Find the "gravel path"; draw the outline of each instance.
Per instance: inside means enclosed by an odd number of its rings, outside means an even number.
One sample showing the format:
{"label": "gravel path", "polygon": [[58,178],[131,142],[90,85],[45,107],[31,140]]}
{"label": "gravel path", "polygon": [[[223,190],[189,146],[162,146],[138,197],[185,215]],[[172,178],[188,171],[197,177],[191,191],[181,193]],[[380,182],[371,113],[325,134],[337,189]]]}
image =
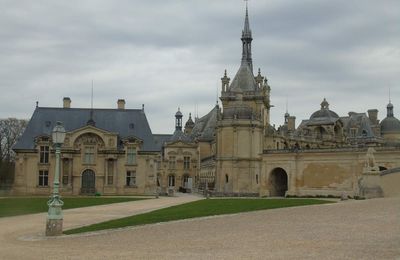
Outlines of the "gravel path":
{"label": "gravel path", "polygon": [[[222,216],[171,222],[82,235],[64,236],[47,240],[36,233],[45,227],[45,214],[5,218],[0,219],[0,259],[174,259],[178,258],[203,259],[400,259],[400,197],[359,201],[352,200],[331,204],[269,210]],[[70,210],[65,212],[65,226],[75,226],[92,221],[97,222],[103,218],[108,219],[124,215],[122,206],[120,213],[115,215],[110,213],[112,205],[106,210],[99,210],[102,206],[91,208],[97,213],[93,217],[88,207],[83,213],[78,210]],[[198,198],[191,196],[176,198],[165,198],[165,203],[174,203],[170,200],[194,200]],[[67,218],[72,216],[77,217],[72,222]],[[132,209],[134,204],[140,202],[130,202]],[[155,201],[163,202],[163,198]],[[143,208],[139,211],[149,211]]]}

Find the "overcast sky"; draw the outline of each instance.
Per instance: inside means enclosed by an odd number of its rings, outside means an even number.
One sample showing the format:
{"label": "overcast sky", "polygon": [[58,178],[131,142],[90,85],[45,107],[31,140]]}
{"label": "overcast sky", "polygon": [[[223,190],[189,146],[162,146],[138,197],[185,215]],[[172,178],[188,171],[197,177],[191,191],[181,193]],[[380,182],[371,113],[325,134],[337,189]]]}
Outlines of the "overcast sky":
{"label": "overcast sky", "polygon": [[[240,64],[241,54],[241,31],[243,27],[245,4],[243,0],[193,0],[111,1],[0,0],[0,118],[10,117],[31,118],[37,100],[42,107],[61,107],[64,95],[72,98],[72,107],[90,107],[91,82],[94,81],[94,108],[115,108],[117,99],[126,99],[126,108],[141,108],[142,102],[153,133],[172,133],[174,128],[174,115],[179,106],[186,122],[189,112],[194,112],[197,103],[199,116],[206,114],[216,103],[217,87],[219,92],[224,69],[228,70],[228,75],[232,80]],[[271,101],[274,106],[271,113],[271,124],[283,124],[287,96],[289,113],[297,117],[297,124],[319,109],[322,99],[326,97],[332,110],[344,117],[349,111],[364,112],[371,108],[378,108],[380,120],[385,117],[389,88],[395,109],[395,116],[400,117],[400,0],[380,0],[249,0],[250,25],[253,35],[253,60],[255,72],[260,66],[262,74],[267,76],[271,89]]]}

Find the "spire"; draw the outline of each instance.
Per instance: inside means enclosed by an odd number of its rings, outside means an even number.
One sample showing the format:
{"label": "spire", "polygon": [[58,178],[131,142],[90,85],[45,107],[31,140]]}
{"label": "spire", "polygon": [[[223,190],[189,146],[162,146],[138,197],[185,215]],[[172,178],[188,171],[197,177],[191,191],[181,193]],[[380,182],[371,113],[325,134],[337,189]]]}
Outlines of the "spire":
{"label": "spire", "polygon": [[248,10],[247,0],[246,1],[246,11],[245,15],[244,28],[242,32],[242,39],[241,37],[242,43],[242,65],[246,65],[247,64],[250,68],[251,72],[253,72],[252,58],[251,49],[252,35],[249,23]]}
{"label": "spire", "polygon": [[249,23],[248,10],[248,1],[246,0],[246,9],[245,18],[244,29],[242,34],[243,36],[247,36],[251,38],[251,32]]}

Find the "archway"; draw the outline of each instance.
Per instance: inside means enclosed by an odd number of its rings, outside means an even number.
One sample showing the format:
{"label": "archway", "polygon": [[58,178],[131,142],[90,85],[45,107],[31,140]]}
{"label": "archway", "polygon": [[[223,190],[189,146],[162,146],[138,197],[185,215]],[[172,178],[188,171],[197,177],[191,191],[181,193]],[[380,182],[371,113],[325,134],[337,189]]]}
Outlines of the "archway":
{"label": "archway", "polygon": [[285,170],[281,168],[276,168],[271,172],[270,177],[270,189],[269,187],[270,192],[270,196],[276,196],[283,197],[288,189],[288,176]]}
{"label": "archway", "polygon": [[96,192],[95,187],[95,174],[93,170],[87,169],[82,173],[81,193],[82,194],[93,194]]}

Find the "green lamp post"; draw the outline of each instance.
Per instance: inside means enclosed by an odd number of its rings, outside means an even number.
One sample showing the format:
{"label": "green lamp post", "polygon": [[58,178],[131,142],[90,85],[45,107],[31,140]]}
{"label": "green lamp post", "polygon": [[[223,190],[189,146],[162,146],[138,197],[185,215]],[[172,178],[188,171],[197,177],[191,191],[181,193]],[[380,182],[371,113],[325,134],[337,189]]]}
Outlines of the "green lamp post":
{"label": "green lamp post", "polygon": [[63,202],[61,199],[59,192],[59,187],[60,165],[60,159],[61,147],[64,141],[66,133],[62,123],[58,121],[52,132],[52,140],[55,147],[55,151],[56,159],[54,179],[53,187],[53,191],[50,199],[47,203],[49,207],[46,225],[46,236],[56,236],[62,234],[63,217],[62,210]]}

